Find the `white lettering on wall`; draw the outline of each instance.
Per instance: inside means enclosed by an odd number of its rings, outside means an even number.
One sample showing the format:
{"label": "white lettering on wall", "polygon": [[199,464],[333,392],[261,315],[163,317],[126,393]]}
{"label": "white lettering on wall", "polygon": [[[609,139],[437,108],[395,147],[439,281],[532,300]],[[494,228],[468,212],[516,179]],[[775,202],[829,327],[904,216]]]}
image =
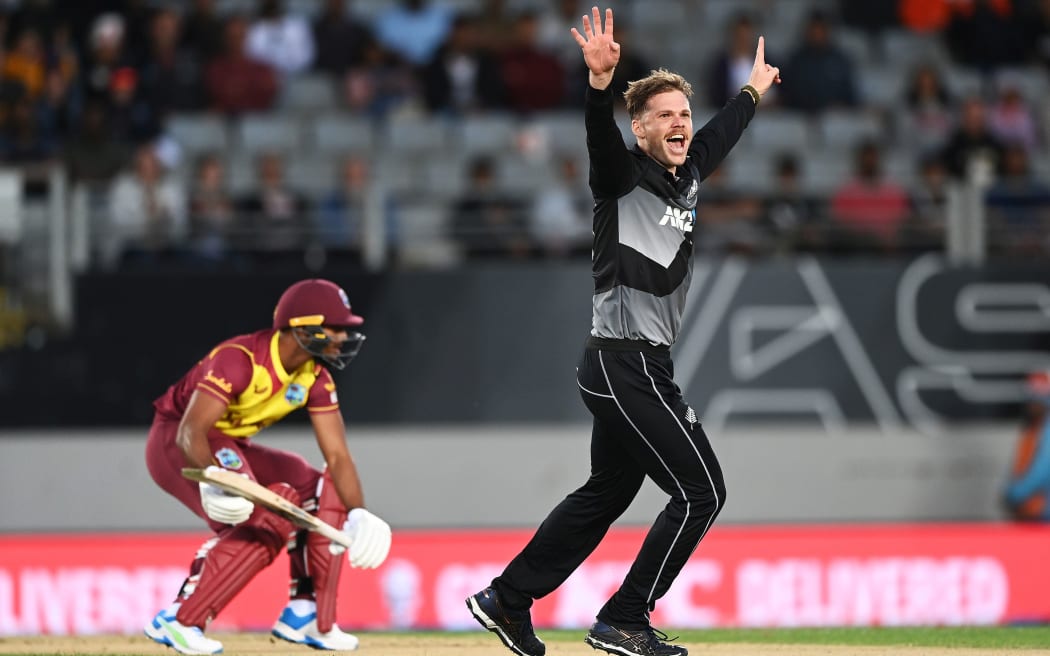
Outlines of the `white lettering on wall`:
{"label": "white lettering on wall", "polygon": [[1005,567],[992,557],[898,558],[862,559],[787,559],[769,560],[751,559],[743,561],[736,572],[738,624],[745,626],[905,625],[953,624],[990,624],[1003,620],[1009,596],[1009,584]]}
{"label": "white lettering on wall", "polygon": [[73,568],[28,568],[14,572],[0,568],[0,635],[48,634],[53,635],[115,633],[137,633],[153,613],[170,603],[185,577],[184,568],[160,567],[121,568],[117,567],[77,567]]}
{"label": "white lettering on wall", "polygon": [[718,561],[699,559],[687,563],[681,571],[659,605],[664,623],[670,626],[685,626],[702,628],[713,627],[719,625],[719,614],[718,609],[698,603],[702,600],[710,599],[722,583],[723,579],[722,565]]}
{"label": "white lettering on wall", "polygon": [[434,583],[434,602],[435,612],[439,625],[446,629],[463,629],[477,626],[475,621],[464,609],[463,600],[489,585],[492,580],[502,572],[504,565],[496,563],[478,563],[472,564],[452,563],[441,569]]}

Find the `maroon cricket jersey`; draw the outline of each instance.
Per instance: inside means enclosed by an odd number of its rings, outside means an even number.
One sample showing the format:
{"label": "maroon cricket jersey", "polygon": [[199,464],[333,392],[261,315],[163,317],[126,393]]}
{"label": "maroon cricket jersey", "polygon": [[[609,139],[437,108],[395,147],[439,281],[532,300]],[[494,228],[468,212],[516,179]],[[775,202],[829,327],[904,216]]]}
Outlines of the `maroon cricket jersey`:
{"label": "maroon cricket jersey", "polygon": [[153,403],[158,415],[175,420],[181,419],[195,389],[213,396],[227,404],[227,411],[213,428],[230,437],[245,438],[278,421],[297,408],[306,407],[310,413],[339,412],[339,406],[334,382],[329,371],[312,358],[292,372],[285,371],[278,354],[279,330],[265,329],[250,334],[238,336],[223,342],[214,348],[185,375]]}

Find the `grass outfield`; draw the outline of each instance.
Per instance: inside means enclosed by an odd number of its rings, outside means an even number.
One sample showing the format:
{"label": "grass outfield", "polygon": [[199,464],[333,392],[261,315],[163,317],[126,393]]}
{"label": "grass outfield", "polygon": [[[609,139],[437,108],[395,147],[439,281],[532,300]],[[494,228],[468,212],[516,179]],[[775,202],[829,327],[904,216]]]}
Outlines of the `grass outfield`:
{"label": "grass outfield", "polygon": [[[772,629],[718,629],[671,631],[670,636],[678,636],[677,642],[685,644],[722,643],[843,645],[866,646],[890,646],[999,649],[1050,649],[1050,625],[990,627],[863,627]],[[538,634],[544,641],[581,641],[585,633],[578,631],[552,631],[538,630]],[[436,640],[449,633],[432,633]]]}
{"label": "grass outfield", "polygon": [[[1035,656],[1050,656],[1050,625],[1022,627],[862,628],[793,629],[731,629],[689,630],[678,633],[678,642],[690,648],[691,654],[707,656],[1000,656],[1021,652]],[[495,636],[481,630],[448,632],[357,632],[361,640],[360,656],[504,656],[510,654]],[[34,636],[0,637],[0,655],[27,656],[178,656],[175,652],[140,635],[113,635],[109,636]],[[264,633],[216,633],[210,635],[222,641],[225,647],[224,656],[310,656],[321,653],[301,645],[291,645]],[[604,653],[595,651],[583,642],[584,631],[539,631],[548,646],[547,656],[598,656]]]}

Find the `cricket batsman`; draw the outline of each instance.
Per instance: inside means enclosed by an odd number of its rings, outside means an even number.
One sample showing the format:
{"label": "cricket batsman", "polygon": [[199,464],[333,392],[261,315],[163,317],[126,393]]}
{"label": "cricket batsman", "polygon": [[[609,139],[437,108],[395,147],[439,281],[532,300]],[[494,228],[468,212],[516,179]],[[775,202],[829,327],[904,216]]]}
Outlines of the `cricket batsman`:
{"label": "cricket batsman", "polygon": [[[365,320],[352,312],[347,293],[333,282],[311,278],[291,285],[278,300],[271,327],[221,342],[154,402],[155,415],[146,446],[146,464],[154,481],[206,522],[216,534],[199,548],[173,604],[158,612],[143,630],[148,637],[183,654],[217,654],[223,651],[222,643],[203,635],[207,626],[239,592],[287,546],[290,562],[290,599],[271,630],[278,638],[325,650],[346,651],[357,649],[359,640],[335,625],[338,583],[344,549],[315,533],[296,529],[289,520],[210,485],[185,479],[181,468],[219,467],[245,475],[332,525],[341,526],[353,542],[347,555],[351,567],[374,569],[383,563],[392,544],[389,524],[365,509],[360,479],[348,449],[334,381],[327,367],[343,369],[357,354],[365,338],[356,328]],[[305,406],[326,465],[320,472],[301,456],[255,443],[256,433]]]}

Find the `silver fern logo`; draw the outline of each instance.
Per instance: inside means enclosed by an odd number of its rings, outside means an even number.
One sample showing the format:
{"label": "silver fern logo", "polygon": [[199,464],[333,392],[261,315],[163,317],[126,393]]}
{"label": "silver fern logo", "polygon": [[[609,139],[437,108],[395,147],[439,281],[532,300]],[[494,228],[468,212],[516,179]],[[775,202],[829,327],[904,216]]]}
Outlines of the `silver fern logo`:
{"label": "silver fern logo", "polygon": [[697,416],[695,412],[691,407],[687,406],[687,410],[685,415],[685,419],[690,425],[692,429],[698,421]]}

